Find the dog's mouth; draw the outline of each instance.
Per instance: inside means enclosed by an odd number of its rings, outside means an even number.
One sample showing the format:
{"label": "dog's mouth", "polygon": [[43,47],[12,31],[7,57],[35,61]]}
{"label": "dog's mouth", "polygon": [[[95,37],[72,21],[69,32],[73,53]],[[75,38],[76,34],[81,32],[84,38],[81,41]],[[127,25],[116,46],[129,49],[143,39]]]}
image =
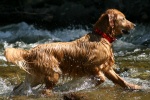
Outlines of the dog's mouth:
{"label": "dog's mouth", "polygon": [[121,34],[117,35],[117,38],[119,38],[123,36],[124,35],[128,35],[133,32],[130,31],[132,30],[121,30]]}
{"label": "dog's mouth", "polygon": [[122,30],[123,35],[124,34],[128,34],[126,35],[130,34],[130,31],[126,30]]}
{"label": "dog's mouth", "polygon": [[[121,33],[127,35],[133,32],[135,29],[134,27],[130,28],[125,28],[121,30]],[[135,24],[134,25],[135,27]]]}

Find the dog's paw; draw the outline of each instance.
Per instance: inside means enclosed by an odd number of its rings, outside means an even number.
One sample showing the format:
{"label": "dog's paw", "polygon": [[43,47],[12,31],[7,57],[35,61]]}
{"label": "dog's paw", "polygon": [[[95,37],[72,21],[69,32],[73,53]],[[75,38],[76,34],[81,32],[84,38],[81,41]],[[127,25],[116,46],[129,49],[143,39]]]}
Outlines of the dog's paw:
{"label": "dog's paw", "polygon": [[133,84],[128,84],[128,89],[137,90],[141,90],[143,88],[141,86]]}

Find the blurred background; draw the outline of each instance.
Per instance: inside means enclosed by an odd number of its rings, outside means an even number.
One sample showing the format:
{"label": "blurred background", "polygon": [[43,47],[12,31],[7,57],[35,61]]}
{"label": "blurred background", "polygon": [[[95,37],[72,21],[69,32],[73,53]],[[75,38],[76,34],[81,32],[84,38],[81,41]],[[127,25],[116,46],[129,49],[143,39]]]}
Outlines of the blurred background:
{"label": "blurred background", "polygon": [[0,3],[0,25],[6,25],[6,24],[22,22],[23,21],[32,24],[38,25],[44,27],[50,28],[63,27],[71,25],[78,25],[76,24],[84,25],[88,25],[88,26],[95,23],[101,14],[102,13],[109,8],[115,8],[121,11],[126,15],[127,19],[137,23],[149,23],[150,21],[149,19],[150,15],[150,1],[148,0],[1,0]]}

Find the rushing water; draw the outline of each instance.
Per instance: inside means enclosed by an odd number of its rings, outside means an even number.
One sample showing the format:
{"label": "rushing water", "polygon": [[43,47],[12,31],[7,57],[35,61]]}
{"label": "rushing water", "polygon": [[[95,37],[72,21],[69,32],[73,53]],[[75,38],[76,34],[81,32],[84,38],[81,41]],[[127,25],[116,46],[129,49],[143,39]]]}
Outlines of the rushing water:
{"label": "rushing water", "polygon": [[[80,92],[84,94],[88,95],[88,100],[99,100],[100,98],[104,100],[122,99],[125,100],[138,100],[142,99],[147,100],[150,98],[150,32],[150,27],[149,25],[145,25],[139,24],[141,25],[137,25],[136,29],[130,34],[126,36],[124,36],[120,38],[113,44],[115,55],[116,61],[117,69],[118,71],[119,69],[120,74],[126,81],[137,84],[141,85],[144,89],[143,91],[135,91],[137,92],[126,91],[116,88],[111,81],[107,81],[99,87],[95,88],[94,89],[94,84],[89,80],[91,79],[83,78],[79,79],[75,81],[72,81],[68,83],[64,82],[64,84],[58,86],[54,88],[54,90],[58,95],[61,91],[61,93]],[[34,47],[39,44],[48,42],[65,41],[70,41],[80,37],[89,32],[90,32],[90,29],[86,28],[86,29],[81,27],[77,29],[75,28],[70,28],[70,27],[63,29],[59,29],[51,31],[40,29],[35,28],[33,25],[29,25],[24,22],[21,23],[15,24],[14,24],[2,27],[0,27],[0,99],[5,97],[5,98],[9,97],[10,94],[14,86],[19,83],[24,79],[24,72],[22,71],[17,67],[13,65],[8,65],[4,56],[3,52],[5,48],[10,47],[16,47],[28,49]],[[60,96],[56,96],[56,98],[63,98]],[[23,97],[23,99],[28,99],[25,97]],[[108,95],[107,97],[104,95]],[[22,98],[21,96],[18,98]]]}

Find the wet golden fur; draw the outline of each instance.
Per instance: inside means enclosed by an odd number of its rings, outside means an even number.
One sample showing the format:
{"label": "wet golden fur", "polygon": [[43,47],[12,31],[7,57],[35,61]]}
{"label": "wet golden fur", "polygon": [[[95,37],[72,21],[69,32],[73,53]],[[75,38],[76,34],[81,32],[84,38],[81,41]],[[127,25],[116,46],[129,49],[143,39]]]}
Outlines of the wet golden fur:
{"label": "wet golden fur", "polygon": [[[93,32],[91,32],[82,37],[81,38],[71,42],[61,42],[42,44],[35,47],[29,50],[18,49],[12,48],[7,48],[5,51],[5,55],[8,61],[18,65],[19,66],[27,72],[26,78],[24,84],[26,83],[30,83],[31,87],[44,83],[46,84],[46,90],[52,90],[53,87],[57,84],[59,77],[63,74],[68,75],[73,77],[92,76],[96,77],[97,79],[97,86],[105,81],[105,76],[116,84],[117,84],[127,89],[139,89],[142,87],[132,84],[130,84],[123,80],[120,76],[115,73],[112,67],[114,64],[114,58],[112,50],[112,44],[110,43],[104,38],[100,35]],[[101,16],[95,24],[92,30],[99,29],[105,33],[109,36],[113,38],[117,35],[122,34],[122,30],[126,30],[128,31],[134,28],[134,24],[130,21],[126,20],[124,14],[119,11],[115,9],[109,9],[103,14]],[[17,87],[13,90],[16,91],[21,91],[22,88]]]}

